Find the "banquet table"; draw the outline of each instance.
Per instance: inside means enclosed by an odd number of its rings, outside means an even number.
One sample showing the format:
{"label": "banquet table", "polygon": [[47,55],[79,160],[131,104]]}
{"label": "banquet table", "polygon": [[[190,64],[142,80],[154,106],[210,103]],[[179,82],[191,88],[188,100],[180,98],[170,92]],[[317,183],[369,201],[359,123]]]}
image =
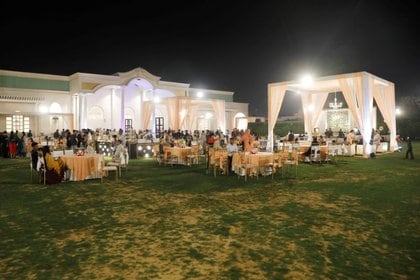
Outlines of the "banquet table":
{"label": "banquet table", "polygon": [[[232,166],[233,170],[237,170],[237,168],[240,168],[242,163],[248,164],[246,165],[252,166],[252,168],[251,172],[255,172],[260,170],[263,167],[273,162],[273,158],[274,154],[270,152],[259,152],[255,154],[249,153],[240,154],[242,153],[234,153],[232,159]],[[240,158],[243,157],[245,158]]]}
{"label": "banquet table", "polygon": [[82,180],[98,178],[100,177],[99,160],[102,155],[85,155],[81,156],[71,155],[65,155],[60,157],[71,171],[70,180],[75,181],[82,181]]}
{"label": "banquet table", "polygon": [[180,164],[187,164],[187,154],[188,156],[191,152],[191,147],[182,147],[184,148],[178,147],[164,147],[164,157],[166,161],[169,155],[173,158],[177,158],[177,163]]}

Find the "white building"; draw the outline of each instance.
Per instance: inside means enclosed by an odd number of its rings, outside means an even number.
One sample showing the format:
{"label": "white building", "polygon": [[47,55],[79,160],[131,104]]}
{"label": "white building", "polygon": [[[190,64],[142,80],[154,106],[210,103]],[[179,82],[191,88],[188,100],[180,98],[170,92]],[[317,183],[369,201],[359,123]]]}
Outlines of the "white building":
{"label": "white building", "polygon": [[37,135],[41,133],[49,134],[58,129],[106,128],[115,129],[123,128],[142,129],[158,130],[173,129],[203,130],[230,129],[236,127],[243,129],[247,127],[248,104],[233,102],[233,92],[193,88],[189,84],[165,81],[141,68],[137,68],[127,72],[105,75],[82,73],[76,73],[70,76],[65,76],[0,70],[0,130],[9,132],[13,130],[26,131],[30,129]]}

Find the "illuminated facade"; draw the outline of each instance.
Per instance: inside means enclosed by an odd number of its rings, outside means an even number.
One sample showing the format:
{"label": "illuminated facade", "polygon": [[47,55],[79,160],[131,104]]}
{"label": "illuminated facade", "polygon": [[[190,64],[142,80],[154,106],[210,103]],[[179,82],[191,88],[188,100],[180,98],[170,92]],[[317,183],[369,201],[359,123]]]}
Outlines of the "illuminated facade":
{"label": "illuminated facade", "polygon": [[243,129],[247,127],[248,104],[233,102],[233,92],[193,88],[189,84],[165,81],[141,68],[137,68],[127,72],[105,75],[82,73],[76,73],[70,76],[63,76],[23,72],[0,70],[0,129],[9,131],[13,130],[26,131],[30,129],[37,135],[41,133],[49,134],[58,129],[107,128],[114,129],[157,130],[175,129],[200,130],[207,129],[214,130],[218,129],[229,130],[235,127]]}

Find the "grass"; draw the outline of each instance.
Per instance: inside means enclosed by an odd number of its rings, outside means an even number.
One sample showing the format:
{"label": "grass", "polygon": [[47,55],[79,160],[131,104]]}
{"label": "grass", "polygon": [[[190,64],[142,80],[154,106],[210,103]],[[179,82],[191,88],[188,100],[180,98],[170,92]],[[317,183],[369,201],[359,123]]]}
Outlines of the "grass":
{"label": "grass", "polygon": [[[292,171],[283,178],[278,174],[273,181],[270,177],[245,180],[231,177],[207,175],[204,167],[158,166],[154,160],[130,160],[128,171],[123,171],[123,179],[116,183],[112,175],[101,184],[99,180],[72,182],[46,186],[30,182],[29,159],[0,159],[0,279],[320,279],[420,279],[420,189],[420,160],[404,160],[402,153],[379,155],[376,159],[342,158],[335,164],[300,164],[297,179]],[[414,151],[420,151],[420,143],[414,143]]]}

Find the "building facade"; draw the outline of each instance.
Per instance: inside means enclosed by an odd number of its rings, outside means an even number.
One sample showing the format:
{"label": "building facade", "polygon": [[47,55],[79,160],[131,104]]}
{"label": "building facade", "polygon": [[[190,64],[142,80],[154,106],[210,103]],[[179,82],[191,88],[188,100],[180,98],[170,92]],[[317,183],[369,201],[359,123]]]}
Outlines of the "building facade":
{"label": "building facade", "polygon": [[170,129],[177,130],[230,130],[234,128],[244,129],[247,125],[248,104],[233,102],[234,92],[193,88],[189,84],[165,81],[141,68],[137,68],[127,72],[121,72],[111,75],[104,75],[84,73],[76,73],[70,76],[62,76],[45,74],[0,70],[0,129],[8,131],[14,130],[25,131],[31,130],[37,135],[50,134],[57,129],[64,129],[77,130],[85,128],[96,129],[127,129],[143,130],[148,129],[153,131]]}

